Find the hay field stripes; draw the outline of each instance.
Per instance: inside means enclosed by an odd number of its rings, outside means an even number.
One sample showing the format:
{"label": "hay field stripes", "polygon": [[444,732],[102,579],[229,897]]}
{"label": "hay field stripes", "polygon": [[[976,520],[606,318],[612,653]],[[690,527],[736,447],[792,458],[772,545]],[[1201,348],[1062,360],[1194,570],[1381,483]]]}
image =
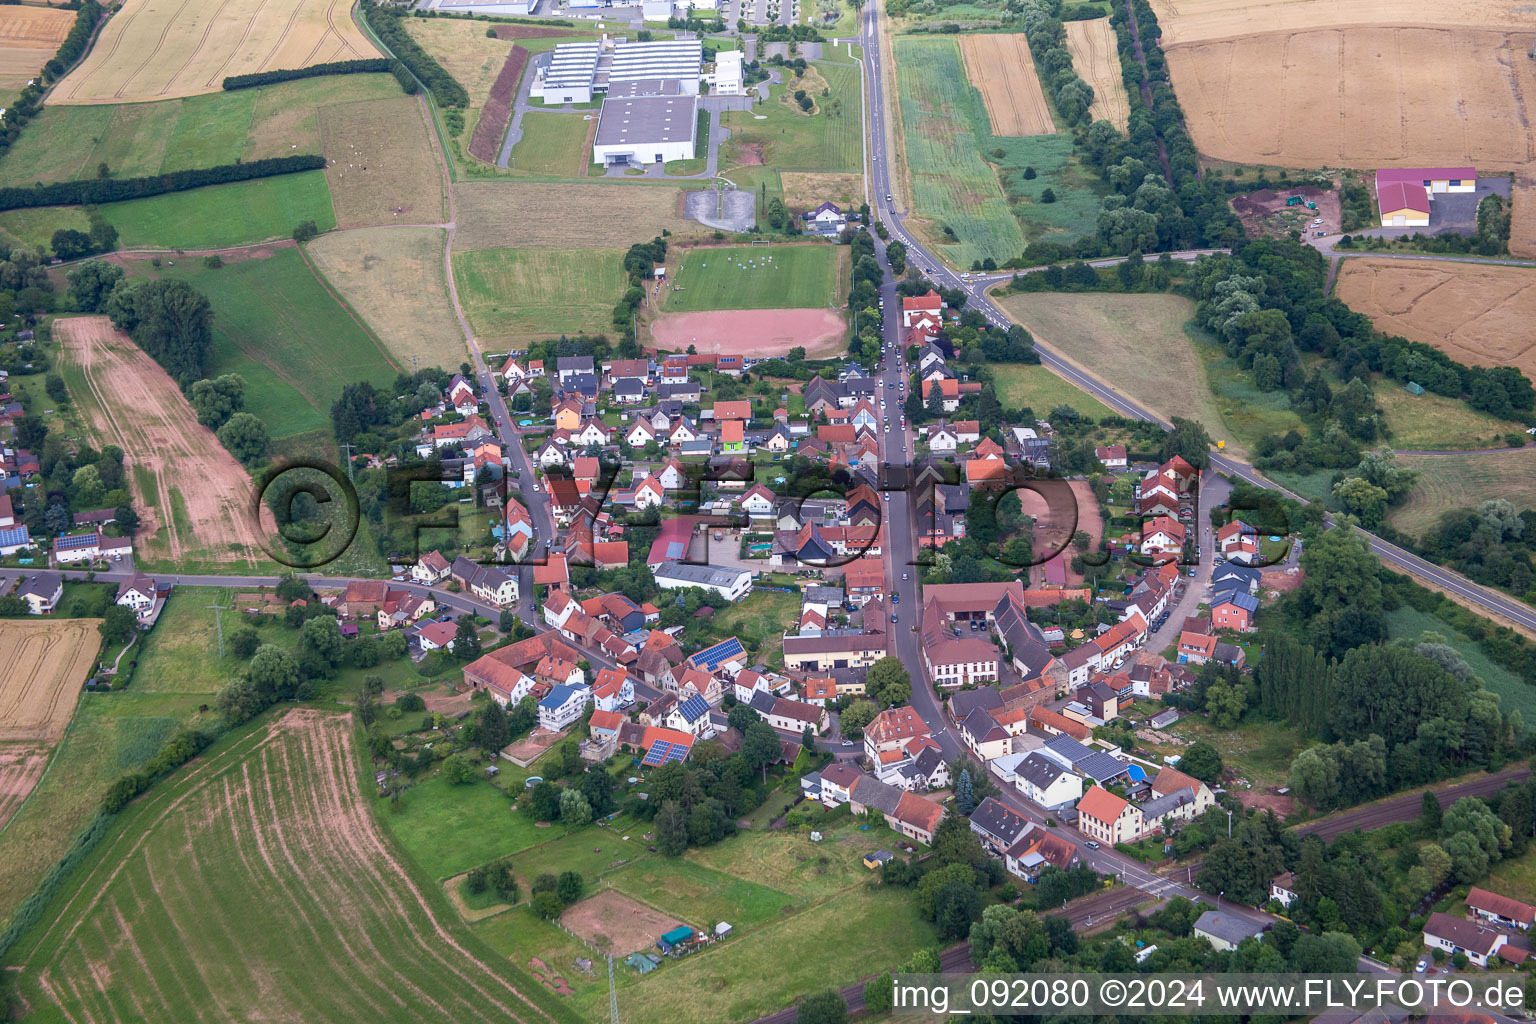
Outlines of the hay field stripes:
{"label": "hay field stripes", "polygon": [[226,75],[302,67],[333,60],[372,57],[378,55],[350,19],[348,6],[340,0],[225,0],[209,9],[201,9],[190,0],[175,5],[165,0],[131,0],[108,21],[90,55],[54,90],[54,103],[95,103],[186,96],[216,91]]}
{"label": "hay field stripes", "polygon": [[994,135],[1008,137],[1052,134],[1056,131],[1026,39],[1023,34],[972,34],[959,36],[959,46],[968,79],[981,95]]}
{"label": "hay field stripes", "polygon": [[1117,38],[1108,18],[1065,22],[1069,49],[1075,71],[1094,89],[1094,100],[1089,115],[1095,120],[1108,120],[1123,132],[1128,124],[1129,106],[1120,67]]}
{"label": "hay field stripes", "polygon": [[1507,168],[1536,161],[1536,142],[1524,127],[1532,123],[1531,97],[1536,96],[1536,69],[1527,57],[1531,33],[1482,28],[1399,25],[1395,23],[1268,32],[1166,46],[1169,70],[1198,151],[1213,159],[1292,166],[1493,165]]}
{"label": "hay field stripes", "polygon": [[55,620],[7,620],[0,623],[0,664],[8,667],[0,677],[0,741],[37,741],[55,743],[63,736],[83,684],[93,666],[100,643],[95,628],[100,619],[59,619]]}
{"label": "hay field stripes", "polygon": [[[261,1016],[269,1019],[344,1020],[364,1015],[384,1022],[431,1019],[536,1024],[570,1016],[545,1010],[513,982],[535,989],[512,964],[489,962],[458,927],[451,930],[386,842],[359,791],[349,716],[296,709],[189,767],[146,799],[135,828],[117,832],[43,936],[24,969],[21,982],[71,1020],[144,1019],[231,1021]],[[166,954],[147,959],[146,948]]]}
{"label": "hay field stripes", "polygon": [[1470,455],[1397,455],[1397,464],[1420,472],[1420,477],[1403,505],[1389,515],[1390,524],[1407,534],[1419,537],[1448,510],[1474,508],[1484,500],[1503,497],[1520,509],[1536,506],[1536,447]]}
{"label": "hay field stripes", "polygon": [[1408,261],[1354,257],[1344,260],[1334,294],[1357,312],[1367,314],[1380,329],[1434,346],[1458,361],[1483,367],[1513,366],[1536,378],[1536,341],[1528,327],[1536,315],[1536,269],[1449,261]]}

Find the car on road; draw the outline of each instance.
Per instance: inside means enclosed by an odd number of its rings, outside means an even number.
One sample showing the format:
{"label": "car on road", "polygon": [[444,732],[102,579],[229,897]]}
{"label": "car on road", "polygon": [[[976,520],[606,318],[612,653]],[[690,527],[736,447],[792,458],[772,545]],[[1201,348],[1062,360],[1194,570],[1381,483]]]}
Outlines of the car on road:
{"label": "car on road", "polygon": [[898,614],[894,613],[891,616],[891,622],[894,624],[898,622]]}
{"label": "car on road", "polygon": [[885,198],[888,203],[893,202],[893,197],[891,194],[887,194]]}
{"label": "car on road", "polygon": [[1096,841],[1090,840],[1085,843],[1087,848],[1094,850],[1100,849],[1100,844]]}
{"label": "car on road", "polygon": [[892,593],[892,604],[899,604],[899,594]]}
{"label": "car on road", "polygon": [[1188,573],[1189,578],[1195,578],[1197,573],[1197,569],[1195,567],[1191,567]]}
{"label": "car on road", "polygon": [[888,502],[890,500],[890,496],[889,492],[883,493],[883,500]]}
{"label": "car on road", "polygon": [[902,577],[902,581],[906,581],[910,579],[910,574],[904,573]]}

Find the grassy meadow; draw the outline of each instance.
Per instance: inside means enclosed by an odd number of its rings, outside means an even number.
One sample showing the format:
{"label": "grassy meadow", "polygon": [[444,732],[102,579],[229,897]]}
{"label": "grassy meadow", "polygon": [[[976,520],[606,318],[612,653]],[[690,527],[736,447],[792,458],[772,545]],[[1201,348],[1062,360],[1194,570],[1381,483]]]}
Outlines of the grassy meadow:
{"label": "grassy meadow", "polygon": [[1505,497],[1518,509],[1536,507],[1536,448],[1527,447],[1506,452],[1441,456],[1399,455],[1396,463],[1420,473],[1420,477],[1404,504],[1390,513],[1389,522],[1399,530],[1417,536],[1435,523],[1444,512],[1454,509],[1471,508],[1490,498]]}
{"label": "grassy meadow", "polygon": [[614,250],[519,248],[454,252],[452,263],[461,303],[477,335],[490,344],[561,334],[598,333],[611,329],[613,307],[628,285],[622,266],[622,252]]}
{"label": "grassy meadow", "polygon": [[[732,131],[731,137],[722,143],[720,161],[722,172],[746,188],[735,171],[761,169],[778,171],[863,172],[863,137],[861,87],[858,65],[842,56],[815,61],[811,67],[824,85],[808,88],[787,70],[788,82],[770,89],[770,100],[749,110],[724,113],[721,122]],[[784,97],[803,87],[814,98],[816,114],[806,114]],[[829,96],[819,95],[822,87],[831,91]],[[777,189],[776,180],[769,191]]]}
{"label": "grassy meadow", "polygon": [[330,232],[305,245],[305,254],[344,301],[368,323],[401,366],[409,366],[413,357],[423,366],[456,367],[468,356],[463,334],[453,311],[444,276],[444,230],[434,227],[379,227]]}
{"label": "grassy meadow", "polygon": [[594,130],[594,121],[584,116],[570,113],[548,113],[532,112],[524,115],[521,125],[523,136],[511,151],[509,167],[532,173],[571,177],[579,176],[590,162],[591,152],[588,146],[589,133]]}
{"label": "grassy meadow", "polygon": [[717,247],[686,250],[672,276],[664,304],[665,312],[731,309],[817,308],[834,304],[838,288],[842,248],[815,243],[802,245],[776,245],[760,247]]}
{"label": "grassy meadow", "polygon": [[398,83],[388,73],[323,77],[158,102],[93,105],[49,104],[0,160],[0,187],[97,177],[103,163],[113,178],[130,178],[288,155],[321,152],[321,110],[362,101],[403,98]]}
{"label": "grassy meadow", "polygon": [[[99,206],[104,218],[119,230],[120,249],[215,249],[288,237],[299,223],[312,220],[322,232],[337,226],[324,172],[318,170],[214,186]],[[24,244],[48,247],[54,231],[64,226],[84,231],[90,225],[83,211],[75,206],[0,211],[0,232]]]}
{"label": "grassy meadow", "polygon": [[275,439],[329,427],[329,408],[346,384],[363,379],[383,386],[393,381],[398,366],[354,314],[332,297],[296,247],[283,246],[209,270],[200,259],[166,260],[156,269],[147,261],[134,261],[131,274],[186,280],[209,298],[214,310],[214,343],[211,373],[240,373],[246,380],[245,408],[262,419]]}
{"label": "grassy meadow", "polygon": [[1000,402],[1008,409],[1031,408],[1039,418],[1046,418],[1051,410],[1061,405],[1068,405],[1083,415],[1098,419],[1112,414],[1111,410],[1096,398],[1041,365],[1011,364],[998,364],[992,366],[996,391]]}

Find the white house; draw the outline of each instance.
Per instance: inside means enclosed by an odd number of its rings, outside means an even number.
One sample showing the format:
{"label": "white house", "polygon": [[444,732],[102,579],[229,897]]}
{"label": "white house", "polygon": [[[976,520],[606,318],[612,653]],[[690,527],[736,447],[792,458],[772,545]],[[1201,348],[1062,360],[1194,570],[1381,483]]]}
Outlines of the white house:
{"label": "white house", "polygon": [[1073,805],[1083,795],[1083,779],[1055,761],[1036,752],[1030,752],[1015,767],[1014,785],[1025,798],[1048,809],[1053,809]]}
{"label": "white house", "polygon": [[560,684],[551,688],[550,692],[538,703],[538,717],[540,726],[551,731],[559,731],[568,727],[579,719],[591,697],[591,691],[588,687]]}
{"label": "white house", "polygon": [[1480,966],[1487,967],[1488,963],[1509,940],[1508,934],[1472,921],[1437,912],[1431,915],[1424,925],[1423,938],[1425,946],[1431,949],[1442,949],[1449,956],[1461,951],[1472,961]]}
{"label": "white house", "polygon": [[518,585],[516,576],[494,566],[484,566],[471,582],[470,589],[475,596],[498,607],[505,608],[518,602]]}
{"label": "white house", "polygon": [[957,450],[958,439],[955,433],[948,427],[943,424],[928,427],[926,442],[930,451],[936,453],[951,453]]}
{"label": "white house", "polygon": [[15,592],[15,596],[27,602],[29,614],[38,615],[52,613],[62,596],[62,576],[54,573],[43,573],[23,578]]}
{"label": "white house", "polygon": [[413,581],[426,585],[435,585],[448,577],[452,565],[448,561],[440,552],[433,550],[423,555],[411,569],[410,575]]}
{"label": "white house", "polygon": [[744,493],[741,499],[740,504],[743,511],[753,518],[771,518],[774,511],[774,493],[759,483]]}
{"label": "white house", "polygon": [[132,609],[140,620],[147,618],[153,609],[156,598],[156,584],[152,578],[143,574],[138,573],[120,583],[115,600],[115,604]]}
{"label": "white house", "polygon": [[1298,897],[1293,872],[1285,872],[1272,879],[1270,894],[1270,899],[1280,903],[1283,907],[1288,908]]}
{"label": "white house", "polygon": [[647,443],[654,440],[656,436],[656,432],[650,421],[644,418],[638,418],[625,435],[627,443],[632,447],[642,447]]}

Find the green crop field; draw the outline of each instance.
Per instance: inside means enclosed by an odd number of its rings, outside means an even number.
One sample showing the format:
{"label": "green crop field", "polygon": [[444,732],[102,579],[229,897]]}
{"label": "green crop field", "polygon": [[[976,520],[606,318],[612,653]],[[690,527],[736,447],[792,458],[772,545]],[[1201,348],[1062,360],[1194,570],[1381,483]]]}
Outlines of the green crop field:
{"label": "green crop field", "polygon": [[582,115],[570,113],[542,113],[532,112],[524,115],[521,125],[524,136],[512,149],[509,167],[523,171],[567,177],[579,176],[592,159],[586,141],[594,123]]}
{"label": "green crop field", "polygon": [[207,269],[201,259],[166,260],[157,271],[146,260],[133,261],[131,272],[137,276],[156,276],[187,281],[207,296],[214,310],[214,344],[212,373],[239,373],[246,379],[245,408],[266,422],[273,437],[281,438],[329,426],[329,408],[346,384],[365,379],[382,386],[392,382],[398,368],[360,321],[328,292],[297,248],[290,245],[266,250],[262,256],[228,261],[221,269]]}
{"label": "green crop field", "polygon": [[[989,257],[1001,262],[1021,256],[1030,241],[1070,242],[1095,229],[1100,187],[1072,156],[1072,136],[1064,134],[1016,138],[993,136],[979,93],[967,80],[955,39],[898,35],[894,44],[898,72],[902,138],[915,215],[927,239],[955,266],[964,268]],[[1043,201],[1047,187],[1054,193],[1055,202]],[[1025,179],[1025,169],[1034,168],[1036,177]]]}
{"label": "green crop field", "polygon": [[459,923],[440,891],[418,879],[380,831],[361,794],[352,720],[347,715],[295,709],[238,732],[136,803],[83,867],[37,937],[18,979],[29,1005],[65,1019],[130,1019],[152,1014],[169,1020],[281,1018],[317,1021],[454,1019],[459,1021],[574,1022],[576,1015],[517,966],[497,957]]}
{"label": "green crop field", "polygon": [[257,88],[148,103],[109,105],[48,105],[0,161],[0,187],[97,177],[104,162],[113,178],[129,178],[293,154],[322,152],[319,109],[360,101],[402,97],[399,85],[390,74],[370,74],[308,79]]}
{"label": "green crop field", "polygon": [[837,300],[841,249],[824,243],[759,247],[717,247],[686,250],[672,276],[664,304],[666,312],[731,309],[811,308],[829,306]]}
{"label": "green crop field", "polygon": [[565,334],[598,333],[611,329],[612,311],[627,286],[620,250],[522,248],[454,252],[452,264],[460,299],[475,331],[489,345]]}
{"label": "green crop field", "polygon": [[[324,171],[317,170],[203,188],[100,206],[103,217],[120,231],[119,246],[125,249],[215,249],[287,237],[300,222],[313,221],[322,232],[335,228],[336,222]],[[53,231],[61,227],[88,228],[84,212],[74,207],[51,207],[0,212],[0,231],[25,244],[49,245]]]}
{"label": "green crop field", "polygon": [[994,374],[997,395],[1004,407],[1010,409],[1031,408],[1039,419],[1048,417],[1051,410],[1061,405],[1068,405],[1083,415],[1098,419],[1112,414],[1111,410],[1096,398],[1041,365],[1007,364],[994,364],[991,368]]}
{"label": "green crop field", "polygon": [[793,80],[772,88],[770,101],[752,107],[750,111],[733,111],[722,114],[722,122],[733,134],[722,143],[720,160],[723,173],[737,181],[736,168],[756,169],[863,173],[862,87],[857,64],[831,58],[813,62],[812,66],[832,95],[823,97],[813,82],[807,92],[812,93],[819,112],[807,116],[781,99],[801,86]]}

